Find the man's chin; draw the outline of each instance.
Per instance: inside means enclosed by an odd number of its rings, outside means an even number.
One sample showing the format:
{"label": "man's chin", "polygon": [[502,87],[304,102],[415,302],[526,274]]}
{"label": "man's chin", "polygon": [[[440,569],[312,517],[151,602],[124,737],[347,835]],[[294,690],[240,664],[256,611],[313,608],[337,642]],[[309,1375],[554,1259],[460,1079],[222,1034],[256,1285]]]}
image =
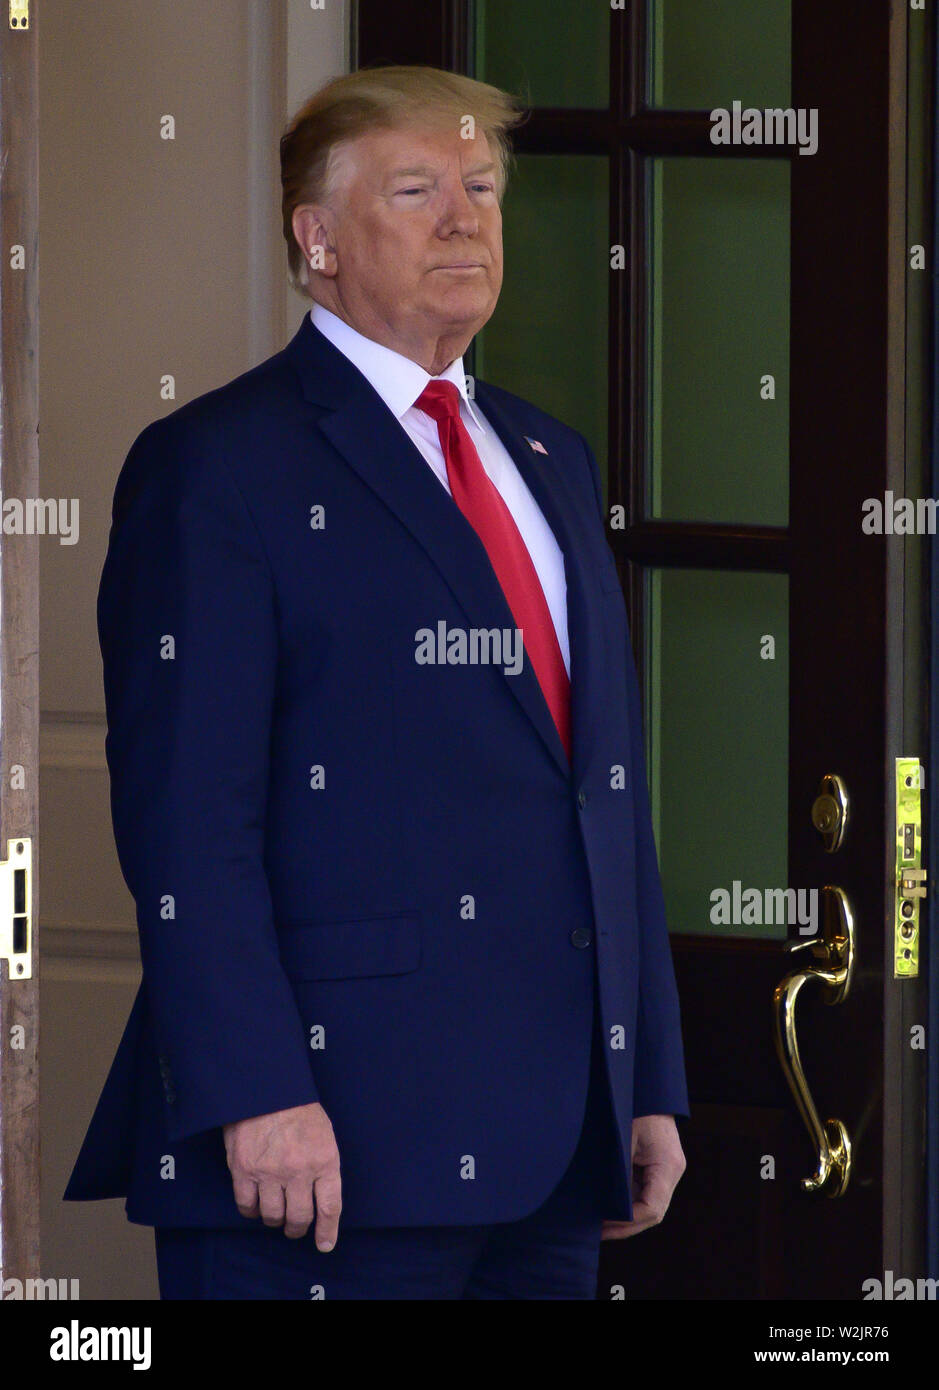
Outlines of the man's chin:
{"label": "man's chin", "polygon": [[468,339],[475,335],[489,320],[495,308],[495,303],[486,302],[480,303],[479,298],[462,297],[454,294],[437,301],[428,316],[440,325],[439,332],[441,336],[461,334],[465,334]]}

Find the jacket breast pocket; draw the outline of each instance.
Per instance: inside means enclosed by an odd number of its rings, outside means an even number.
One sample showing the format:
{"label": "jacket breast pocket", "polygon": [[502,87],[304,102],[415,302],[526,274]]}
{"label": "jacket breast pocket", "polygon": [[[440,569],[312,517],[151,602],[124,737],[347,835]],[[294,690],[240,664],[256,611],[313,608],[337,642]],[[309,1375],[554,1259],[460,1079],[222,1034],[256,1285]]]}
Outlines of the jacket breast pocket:
{"label": "jacket breast pocket", "polygon": [[421,958],[421,919],[419,913],[400,913],[386,916],[285,925],[278,935],[281,959],[288,977],[298,980],[323,980],[398,975],[412,972],[419,967]]}

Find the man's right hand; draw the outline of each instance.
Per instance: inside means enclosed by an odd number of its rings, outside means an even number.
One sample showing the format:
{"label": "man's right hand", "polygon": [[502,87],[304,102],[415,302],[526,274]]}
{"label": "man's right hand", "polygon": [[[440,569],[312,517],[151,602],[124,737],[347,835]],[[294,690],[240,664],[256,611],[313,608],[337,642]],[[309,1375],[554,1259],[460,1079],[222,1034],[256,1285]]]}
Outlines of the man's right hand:
{"label": "man's right hand", "polygon": [[336,1244],[341,1203],[341,1187],[339,1155],[331,1122],[319,1102],[300,1106],[223,1125],[228,1166],[232,1175],[235,1201],[241,1215],[252,1219],[260,1215],[266,1226],[283,1226],[287,1238],[304,1237],[314,1219],[315,1196],[315,1239],[318,1250],[329,1251]]}

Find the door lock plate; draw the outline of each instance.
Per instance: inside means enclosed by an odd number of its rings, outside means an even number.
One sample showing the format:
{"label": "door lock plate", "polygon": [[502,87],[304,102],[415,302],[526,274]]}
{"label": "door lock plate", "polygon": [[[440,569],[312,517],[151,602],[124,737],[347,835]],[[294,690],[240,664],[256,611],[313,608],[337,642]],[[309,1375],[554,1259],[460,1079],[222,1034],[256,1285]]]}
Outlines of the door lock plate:
{"label": "door lock plate", "polygon": [[898,758],[896,762],[896,864],[894,903],[894,978],[916,978],[919,972],[920,924],[920,903],[926,896],[926,871],[923,867],[921,801],[925,777],[922,765],[914,758]]}
{"label": "door lock plate", "polygon": [[7,858],[0,862],[0,959],[7,960],[7,977],[12,982],[32,978],[33,935],[32,928],[32,841],[30,837],[18,837],[7,842]]}
{"label": "door lock plate", "polygon": [[14,29],[25,29],[29,27],[29,0],[10,0],[9,9],[9,28]]}

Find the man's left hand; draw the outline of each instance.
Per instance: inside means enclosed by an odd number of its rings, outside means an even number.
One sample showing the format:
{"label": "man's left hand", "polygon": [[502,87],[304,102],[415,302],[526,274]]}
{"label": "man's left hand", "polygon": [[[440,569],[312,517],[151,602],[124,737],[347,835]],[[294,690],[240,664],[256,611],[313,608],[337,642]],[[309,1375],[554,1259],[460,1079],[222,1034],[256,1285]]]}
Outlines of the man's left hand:
{"label": "man's left hand", "polygon": [[633,1220],[628,1222],[603,1222],[602,1240],[627,1238],[661,1222],[666,1213],[676,1186],[687,1166],[674,1117],[669,1115],[648,1115],[635,1118],[632,1125],[631,1152],[633,1179]]}

